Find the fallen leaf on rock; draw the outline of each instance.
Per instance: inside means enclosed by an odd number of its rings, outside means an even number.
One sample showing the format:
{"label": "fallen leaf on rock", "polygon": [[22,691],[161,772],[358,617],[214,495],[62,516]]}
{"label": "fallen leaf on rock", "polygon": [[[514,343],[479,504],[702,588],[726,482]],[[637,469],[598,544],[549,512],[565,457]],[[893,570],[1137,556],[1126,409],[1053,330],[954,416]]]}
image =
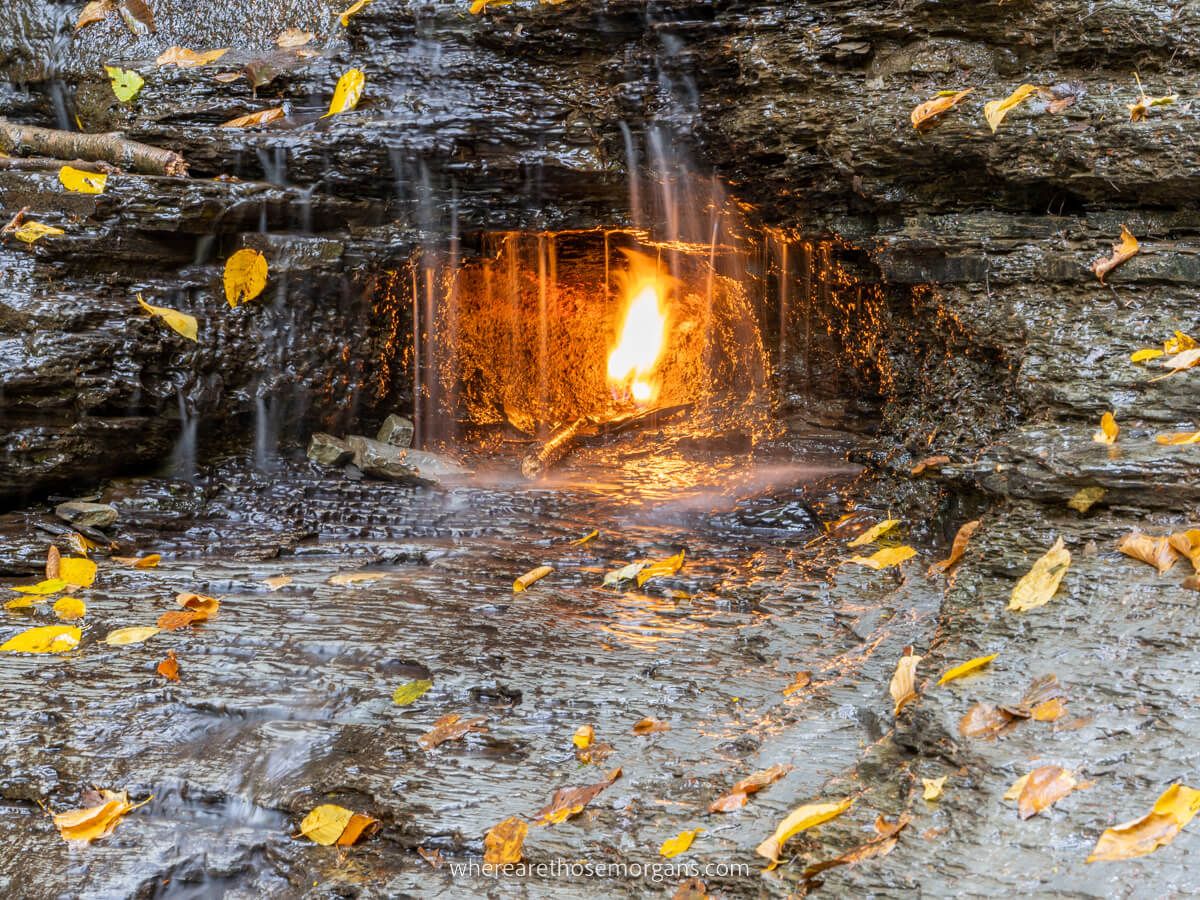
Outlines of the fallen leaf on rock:
{"label": "fallen leaf on rock", "polygon": [[1138,350],[1131,354],[1130,359],[1132,363],[1139,363],[1159,358],[1165,355],[1163,350],[1152,348],[1145,348]]}
{"label": "fallen leaf on rock", "polygon": [[981,520],[973,520],[963,524],[958,530],[953,541],[950,554],[947,559],[934,563],[930,568],[929,573],[936,571],[944,573],[960,561],[970,540],[981,524]]}
{"label": "fallen leaf on rock", "polygon": [[900,519],[893,519],[889,518],[875,525],[848,543],[846,547],[853,548],[867,545],[873,542],[900,523]]}
{"label": "fallen leaf on rock", "polygon": [[53,821],[64,840],[89,842],[106,836],[111,833],[124,815],[148,802],[151,798],[136,804],[130,804],[126,791],[116,792],[102,789],[99,793],[99,802],[87,807],[53,815]]}
{"label": "fallen leaf on rock", "polygon": [[205,618],[217,615],[221,602],[216,598],[189,592],[177,594],[176,599],[177,604],[187,610],[197,613]]}
{"label": "fallen leaf on rock", "polygon": [[1071,559],[1071,555],[1060,536],[1048,552],[1036,561],[1030,571],[1020,579],[1013,589],[1008,608],[1015,611],[1027,611],[1044,605],[1053,597],[1068,569]]}
{"label": "fallen leaf on rock", "polygon": [[429,751],[447,741],[460,739],[469,733],[483,733],[488,731],[487,727],[482,724],[487,720],[483,717],[464,719],[458,714],[448,714],[438,719],[431,730],[420,737],[417,742],[422,749]]}
{"label": "fallen leaf on rock", "polygon": [[1200,443],[1200,431],[1193,432],[1179,432],[1165,433],[1157,435],[1155,439],[1158,444],[1172,446],[1189,445]]}
{"label": "fallen leaf on rock", "polygon": [[909,646],[904,649],[904,654],[899,661],[889,684],[889,692],[894,702],[894,716],[898,716],[903,707],[917,697],[915,686],[916,667],[924,657],[912,653],[913,648]]}
{"label": "fallen leaf on rock", "polygon": [[1000,654],[994,653],[989,655],[977,657],[955,666],[948,670],[939,678],[938,685],[940,686],[969,674],[989,664]]}
{"label": "fallen leaf on rock", "polygon": [[371,3],[374,0],[357,0],[353,4],[340,14],[340,21],[343,27],[348,27],[350,19],[359,12]]}
{"label": "fallen leaf on rock", "polygon": [[63,235],[65,231],[59,228],[31,220],[26,220],[12,232],[15,237],[25,243],[32,244],[45,237]]}
{"label": "fallen leaf on rock", "polygon": [[875,825],[877,837],[833,859],[813,864],[803,870],[802,876],[806,881],[823,871],[841,865],[852,866],[867,859],[887,855],[893,850],[899,839],[899,833],[911,822],[911,816],[906,813],[901,815],[895,824],[885,822],[881,816],[877,818]]}
{"label": "fallen leaf on rock", "polygon": [[649,564],[645,561],[636,561],[618,569],[606,573],[602,585],[607,586],[617,584],[622,581],[633,579]]}
{"label": "fallen leaf on rock", "polygon": [[1177,783],[1170,786],[1156,801],[1150,813],[1137,819],[1106,829],[1086,862],[1123,860],[1147,855],[1159,847],[1170,844],[1200,809],[1200,791]]}
{"label": "fallen leaf on rock", "polygon": [[485,835],[484,844],[485,848],[484,862],[493,865],[509,865],[519,863],[523,856],[522,852],[523,844],[528,832],[528,824],[517,817],[510,817],[491,828]]}
{"label": "fallen leaf on rock", "polygon": [[111,557],[113,561],[135,568],[141,569],[156,568],[161,560],[161,555],[156,553],[154,554],[149,554],[143,557],[129,557],[115,556]]}
{"label": "fallen leaf on rock", "polygon": [[908,546],[900,546],[878,550],[869,557],[854,556],[849,559],[849,563],[854,563],[878,570],[883,570],[900,564],[916,555],[916,550]]}
{"label": "fallen leaf on rock", "polygon": [[78,31],[87,26],[103,20],[116,10],[115,0],[93,0],[86,4],[80,13],[73,30]]}
{"label": "fallen leaf on rock", "polygon": [[229,48],[223,48],[199,52],[184,48],[180,46],[173,46],[159,55],[156,59],[157,66],[167,66],[174,65],[180,68],[190,68],[203,66],[216,61],[226,54]]}
{"label": "fallen leaf on rock", "polygon": [[933,779],[921,779],[923,787],[923,799],[927,801],[934,801],[940,798],[943,792],[944,786],[949,776],[943,776]]}
{"label": "fallen leaf on rock", "polygon": [[635,735],[645,735],[653,733],[664,732],[670,730],[670,724],[664,721],[647,717],[640,720],[634,725],[632,730]]}
{"label": "fallen leaf on rock", "polygon": [[604,781],[595,784],[573,788],[561,788],[555,791],[550,803],[535,814],[534,825],[548,825],[560,823],[582,811],[586,805],[620,777],[622,772],[621,768],[615,768]]}
{"label": "fallen leaf on rock", "polygon": [[1138,532],[1134,532],[1122,538],[1116,549],[1125,555],[1153,566],[1158,569],[1160,574],[1170,569],[1175,563],[1178,557],[1167,536],[1152,537]]}
{"label": "fallen leaf on rock", "polygon": [[513,592],[518,593],[526,591],[531,585],[553,572],[553,567],[546,565],[542,565],[531,570],[516,579],[513,584]]}
{"label": "fallen leaf on rock", "polygon": [[166,657],[156,665],[156,673],[170,681],[179,682],[179,668],[176,655],[173,650],[169,650]]}
{"label": "fallen leaf on rock", "polygon": [[236,117],[221,123],[222,128],[246,128],[260,126],[285,117],[285,110],[281,107],[274,107]]}
{"label": "fallen leaf on rock", "polygon": [[575,748],[575,756],[578,762],[582,764],[600,764],[615,752],[615,748],[612,745],[605,742],[594,742],[586,748]]}
{"label": "fallen leaf on rock", "polygon": [[151,305],[145,302],[140,292],[137,297],[140,307],[153,317],[161,318],[164,323],[177,333],[190,340],[197,341],[198,331],[198,320],[193,316],[168,308]]}
{"label": "fallen leaf on rock", "polygon": [[507,6],[512,4],[513,0],[472,0],[469,12],[473,15],[478,15],[491,6]]}
{"label": "fallen leaf on rock", "polygon": [[60,577],[43,580],[43,581],[33,585],[25,585],[13,586],[8,589],[24,594],[33,595],[49,595],[63,591],[68,587],[68,583]]}
{"label": "fallen leaf on rock", "polygon": [[434,870],[438,870],[443,866],[445,862],[440,850],[436,848],[429,850],[422,847],[418,847],[417,852]]}
{"label": "fallen leaf on rock", "polygon": [[598,537],[599,533],[598,529],[593,529],[592,531],[580,538],[570,541],[570,545],[575,546],[582,546],[587,544]]}
{"label": "fallen leaf on rock", "polygon": [[121,102],[127,102],[136,97],[144,85],[144,80],[136,71],[123,69],[119,67],[105,66],[105,71],[109,76],[114,94]]}
{"label": "fallen leaf on rock", "polygon": [[1077,787],[1077,782],[1070,772],[1057,765],[1047,765],[1035,769],[1022,779],[1023,783],[1017,798],[1020,818],[1026,820],[1048,808],[1067,795]]}
{"label": "fallen leaf on rock", "polygon": [[207,616],[197,611],[187,610],[177,610],[162,613],[156,623],[158,630],[173,631],[207,620]]}
{"label": "fallen leaf on rock", "polygon": [[[100,544],[87,538],[78,532],[73,532],[66,536],[66,541],[78,552],[84,556],[88,556],[92,550],[100,548]],[[114,543],[109,545],[109,549],[114,549],[117,545]]]}
{"label": "fallen leaf on rock", "polygon": [[689,849],[695,838],[703,829],[684,830],[677,835],[664,841],[660,847],[660,855],[667,858],[673,858],[685,852]]}
{"label": "fallen leaf on rock", "polygon": [[1110,412],[1105,412],[1101,418],[1099,429],[1095,432],[1092,439],[1094,442],[1111,445],[1116,443],[1120,429],[1115,419],[1114,415]]}
{"label": "fallen leaf on rock", "polygon": [[638,571],[636,575],[636,580],[639,587],[652,578],[662,576],[669,576],[678,572],[684,563],[685,551],[681,550],[679,553],[666,559],[650,563]]}
{"label": "fallen leaf on rock", "polygon": [[386,577],[387,573],[381,572],[359,571],[340,573],[331,576],[327,581],[328,584],[333,585],[342,586],[379,580]]}
{"label": "fallen leaf on rock", "polygon": [[1186,350],[1197,348],[1200,344],[1194,339],[1185,333],[1175,330],[1172,337],[1163,342],[1163,353],[1170,354],[1176,354]]}
{"label": "fallen leaf on rock", "polygon": [[31,628],[21,632],[8,639],[0,648],[0,652],[39,653],[59,653],[69,651],[77,646],[81,638],[81,628],[64,625],[52,625]]}
{"label": "fallen leaf on rock", "polygon": [[152,626],[131,626],[110,631],[103,641],[108,644],[115,646],[123,646],[142,642],[160,632],[160,628]]}
{"label": "fallen leaf on rock", "polygon": [[712,897],[708,894],[706,885],[701,879],[694,877],[681,883],[673,895],[671,900],[712,900]]}
{"label": "fallen leaf on rock", "polygon": [[302,822],[297,837],[306,837],[316,843],[326,846],[336,845],[343,846],[351,846],[367,831],[378,825],[377,820],[333,804],[324,804],[313,809]]}
{"label": "fallen leaf on rock", "polygon": [[406,706],[418,699],[432,687],[432,680],[416,680],[400,686],[394,691],[392,699],[396,706]]}
{"label": "fallen leaf on rock", "polygon": [[1109,273],[1140,252],[1140,246],[1138,241],[1123,223],[1119,241],[1113,244],[1111,257],[1106,258],[1100,257],[1092,263],[1091,269],[1096,275],[1101,283],[1105,283],[1105,278]]}
{"label": "fallen leaf on rock", "polygon": [[594,727],[590,725],[579,726],[572,738],[572,742],[574,746],[580,749],[586,749],[591,746],[594,739]]}
{"label": "fallen leaf on rock", "polygon": [[277,37],[275,42],[277,46],[286,49],[302,46],[311,42],[315,37],[315,33],[292,27],[284,30]]}
{"label": "fallen leaf on rock", "polygon": [[1171,534],[1168,539],[1172,548],[1189,560],[1196,571],[1200,572],[1200,529],[1191,529]]}
{"label": "fallen leaf on rock", "polygon": [[1073,495],[1067,503],[1068,507],[1073,509],[1081,513],[1085,513],[1097,502],[1104,497],[1106,493],[1106,489],[1096,486],[1082,488]]}
{"label": "fallen leaf on rock", "polygon": [[1025,786],[1029,779],[1029,773],[1017,779],[1007,790],[1002,798],[1007,801],[1014,801],[1018,799]]}
{"label": "fallen leaf on rock", "polygon": [[1062,697],[1055,697],[1033,705],[1030,710],[1030,717],[1036,721],[1052,722],[1062,717],[1067,711]]}
{"label": "fallen leaf on rock", "polygon": [[769,860],[772,868],[780,862],[779,857],[783,847],[790,838],[796,834],[830,820],[842,814],[852,806],[854,801],[851,797],[840,801],[809,804],[798,807],[780,822],[773,834],[756,847],[757,854]]}
{"label": "fallen leaf on rock", "polygon": [[992,738],[1009,729],[1018,717],[991,704],[981,702],[972,706],[959,722],[959,733],[965,737]]}
{"label": "fallen leaf on rock", "polygon": [[955,92],[944,92],[935,98],[920,104],[912,110],[910,117],[913,127],[919,130],[926,130],[932,128],[942,116],[960,103],[975,88],[969,88]]}
{"label": "fallen leaf on rock", "polygon": [[268,588],[272,592],[276,591],[292,583],[293,579],[292,576],[284,575],[279,575],[266,578],[262,581]]}
{"label": "fallen leaf on rock", "polygon": [[365,75],[360,69],[351,69],[344,73],[338,81],[328,112],[321,118],[329,117],[352,110],[357,106],[365,86]]}
{"label": "fallen leaf on rock", "polygon": [[811,672],[803,671],[795,675],[792,682],[783,688],[782,692],[784,696],[789,696],[809,686],[812,680]]}
{"label": "fallen leaf on rock", "polygon": [[50,580],[59,579],[60,571],[61,554],[57,547],[52,544],[48,547],[45,569],[45,579]]}
{"label": "fallen leaf on rock", "polygon": [[746,805],[748,796],[757,792],[776,782],[794,769],[793,765],[777,764],[767,769],[758,771],[739,781],[726,793],[709,805],[709,812],[729,812]]}
{"label": "fallen leaf on rock", "polygon": [[1027,83],[1021,85],[1003,100],[995,100],[987,102],[984,107],[984,116],[994,134],[1009,111],[1016,107],[1033,94],[1043,90],[1033,85]]}
{"label": "fallen leaf on rock", "polygon": [[96,563],[86,558],[66,557],[59,560],[59,579],[70,585],[81,587],[88,587],[92,585],[96,577],[97,567]]}
{"label": "fallen leaf on rock", "polygon": [[62,166],[58,174],[59,180],[65,189],[72,192],[88,194],[100,194],[104,193],[108,176],[103,173],[98,173],[76,169],[70,166]]}
{"label": "fallen leaf on rock", "polygon": [[747,805],[748,801],[748,795],[744,793],[732,791],[719,797],[711,803],[707,810],[711,813],[723,813],[735,811]]}
{"label": "fallen leaf on rock", "polygon": [[910,474],[914,476],[918,476],[926,472],[940,467],[951,462],[950,456],[937,455],[924,458],[921,460],[910,470]]}
{"label": "fallen leaf on rock", "polygon": [[142,0],[119,0],[118,11],[129,30],[136,35],[155,33],[156,27],[153,13],[149,6]]}
{"label": "fallen leaf on rock", "polygon": [[1192,368],[1200,364],[1200,348],[1192,348],[1181,352],[1163,360],[1160,365],[1172,370],[1149,380],[1151,383],[1163,380],[1181,372]]}
{"label": "fallen leaf on rock", "polygon": [[86,613],[86,606],[83,601],[72,597],[65,596],[58,599],[52,607],[54,613],[60,620],[67,621],[74,621],[83,618]]}
{"label": "fallen leaf on rock", "polygon": [[226,298],[231,307],[236,307],[239,303],[243,304],[258,297],[266,287],[268,276],[268,265],[264,256],[257,251],[249,248],[243,248],[230,256],[225,265],[223,280]]}
{"label": "fallen leaf on rock", "polygon": [[1182,588],[1200,591],[1200,574],[1194,574],[1187,577],[1182,583]]}
{"label": "fallen leaf on rock", "polygon": [[1139,99],[1133,104],[1127,105],[1130,112],[1130,122],[1144,121],[1148,116],[1151,107],[1170,105],[1174,103],[1179,99],[1177,93],[1153,98],[1146,95],[1139,77],[1135,71],[1135,78],[1137,82],[1139,93]]}

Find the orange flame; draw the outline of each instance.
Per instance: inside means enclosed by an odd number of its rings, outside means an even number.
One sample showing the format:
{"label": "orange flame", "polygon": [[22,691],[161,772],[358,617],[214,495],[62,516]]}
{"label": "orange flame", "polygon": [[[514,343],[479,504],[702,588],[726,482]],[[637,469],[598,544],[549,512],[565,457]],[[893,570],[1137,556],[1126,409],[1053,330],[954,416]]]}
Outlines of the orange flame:
{"label": "orange flame", "polygon": [[637,405],[647,405],[657,398],[661,384],[659,378],[655,377],[655,368],[666,344],[667,316],[661,309],[660,283],[656,278],[646,279],[628,282],[634,289],[626,292],[633,297],[626,312],[618,343],[608,357],[607,373],[610,386],[619,393],[627,390]]}

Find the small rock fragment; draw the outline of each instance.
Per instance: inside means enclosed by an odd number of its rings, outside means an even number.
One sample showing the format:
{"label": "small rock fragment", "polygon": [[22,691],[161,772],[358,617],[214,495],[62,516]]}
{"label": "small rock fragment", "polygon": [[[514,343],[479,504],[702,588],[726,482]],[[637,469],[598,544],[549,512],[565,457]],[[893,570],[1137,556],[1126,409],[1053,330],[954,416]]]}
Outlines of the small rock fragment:
{"label": "small rock fragment", "polygon": [[306,453],[308,458],[321,465],[333,467],[340,466],[350,461],[354,455],[354,451],[342,440],[326,433],[316,432],[311,437]]}
{"label": "small rock fragment", "polygon": [[398,447],[407,448],[412,446],[414,434],[414,425],[412,421],[404,417],[392,413],[384,421],[377,435],[377,440]]}

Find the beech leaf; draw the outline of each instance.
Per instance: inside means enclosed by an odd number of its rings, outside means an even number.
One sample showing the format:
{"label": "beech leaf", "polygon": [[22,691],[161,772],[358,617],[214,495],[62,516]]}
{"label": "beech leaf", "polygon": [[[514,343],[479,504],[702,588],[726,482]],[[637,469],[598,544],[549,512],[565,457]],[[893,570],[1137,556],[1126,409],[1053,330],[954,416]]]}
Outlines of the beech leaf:
{"label": "beech leaf", "polygon": [[59,171],[58,175],[60,183],[69,191],[88,194],[102,194],[105,189],[108,175],[101,173],[97,173],[76,169],[70,166],[63,166]]}
{"label": "beech leaf", "polygon": [[1169,844],[1200,810],[1200,791],[1177,783],[1170,786],[1156,801],[1151,812],[1137,819],[1106,829],[1101,836],[1087,862],[1123,860],[1147,855],[1159,847]]}
{"label": "beech leaf", "polygon": [[16,634],[0,646],[0,652],[41,653],[59,653],[68,651],[78,646],[82,633],[80,628],[66,625],[52,625],[31,628]]}
{"label": "beech leaf", "polygon": [[128,102],[137,96],[144,85],[144,80],[136,71],[123,69],[119,67],[105,66],[105,71],[110,76],[113,92],[119,101]]}
{"label": "beech leaf", "polygon": [[244,248],[231,255],[226,263],[223,280],[226,298],[231,308],[257,298],[265,289],[268,278],[268,265],[264,256],[256,250]]}
{"label": "beech leaf", "polygon": [[839,801],[801,805],[780,822],[773,834],[761,843],[756,849],[757,854],[769,860],[772,868],[779,863],[779,857],[783,847],[790,838],[796,834],[819,825],[840,815],[850,808],[854,801],[851,797]]}
{"label": "beech leaf", "polygon": [[898,716],[902,708],[917,697],[915,685],[916,669],[923,657],[918,655],[913,655],[911,647],[906,647],[905,652],[898,663],[889,685],[889,692],[894,702],[894,716]]}
{"label": "beech leaf", "polygon": [[60,620],[67,621],[74,621],[83,618],[86,612],[86,606],[83,601],[76,598],[64,596],[58,599],[55,603],[52,608],[55,614]]}
{"label": "beech leaf", "polygon": [[1042,606],[1050,600],[1057,590],[1070,565],[1071,555],[1060,536],[1049,551],[1036,561],[1030,571],[1020,579],[1013,589],[1008,609],[1022,612]]}
{"label": "beech leaf", "polygon": [[142,642],[160,632],[160,628],[152,626],[131,626],[110,631],[103,641],[108,644],[115,646],[123,646]]}
{"label": "beech leaf", "polygon": [[509,817],[491,828],[485,835],[484,844],[485,848],[484,863],[496,865],[507,865],[519,863],[523,856],[522,852],[523,844],[528,832],[528,824],[517,817]]}
{"label": "beech leaf", "polygon": [[877,570],[883,570],[900,564],[916,555],[916,550],[908,546],[898,546],[877,551],[869,557],[855,556],[850,558],[849,562],[865,566]]}
{"label": "beech leaf", "polygon": [[142,309],[153,317],[159,318],[175,332],[188,339],[194,341],[198,341],[198,322],[195,317],[169,308],[150,305],[145,302],[140,292],[137,296],[138,302]]}
{"label": "beech leaf", "polygon": [[274,107],[234,118],[222,123],[221,128],[244,128],[260,126],[284,117],[285,113],[281,107]]}
{"label": "beech leaf", "polygon": [[1117,547],[1118,551],[1134,559],[1144,562],[1157,568],[1160,574],[1170,569],[1177,560],[1177,554],[1168,536],[1152,537],[1138,532],[1134,532],[1121,539]]}
{"label": "beech leaf", "polygon": [[356,107],[362,95],[365,85],[365,75],[360,69],[351,69],[344,73],[338,81],[328,112],[321,118],[329,117],[352,110]]}
{"label": "beech leaf", "polygon": [[25,243],[32,244],[45,237],[56,236],[65,234],[64,230],[53,226],[49,226],[33,220],[27,220],[12,232],[15,237]]}
{"label": "beech leaf", "polygon": [[994,653],[989,655],[977,657],[953,667],[945,672],[936,683],[940,686],[952,681],[963,677],[991,663],[999,654]]}
{"label": "beech leaf", "polygon": [[975,88],[970,88],[960,91],[946,93],[919,105],[912,110],[910,117],[913,127],[919,130],[928,130],[933,128],[944,114],[956,107]]}

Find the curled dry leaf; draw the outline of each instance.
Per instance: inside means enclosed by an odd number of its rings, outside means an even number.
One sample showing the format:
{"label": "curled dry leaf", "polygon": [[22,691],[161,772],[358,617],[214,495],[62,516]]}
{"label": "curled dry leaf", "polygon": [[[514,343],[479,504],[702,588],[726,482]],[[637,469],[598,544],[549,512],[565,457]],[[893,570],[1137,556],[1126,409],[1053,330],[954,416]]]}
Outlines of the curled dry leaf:
{"label": "curled dry leaf", "polygon": [[910,470],[910,474],[917,477],[927,471],[931,471],[951,462],[950,456],[936,455],[922,459]]}
{"label": "curled dry leaf", "polygon": [[944,786],[949,776],[943,776],[933,779],[928,779],[922,778],[923,791],[922,796],[925,801],[936,801],[942,795]]}
{"label": "curled dry leaf", "polygon": [[365,85],[365,75],[360,69],[351,69],[343,74],[336,85],[335,92],[328,111],[322,118],[328,117],[353,110],[357,105],[362,95]]}
{"label": "curled dry leaf", "polygon": [[812,680],[812,673],[807,671],[802,671],[795,675],[792,682],[782,689],[783,696],[790,696],[795,693],[808,687]]}
{"label": "curled dry leaf", "polygon": [[928,130],[934,127],[942,116],[958,105],[975,88],[969,88],[959,91],[941,92],[938,97],[920,104],[912,110],[910,117],[913,127],[919,130]]}
{"label": "curled dry leaf", "polygon": [[758,771],[739,781],[726,793],[709,805],[709,812],[729,812],[745,806],[749,795],[756,793],[781,779],[792,770],[794,766],[783,764],[777,764],[767,769]]}
{"label": "curled dry leaf", "polygon": [[962,525],[957,532],[953,541],[950,554],[948,558],[933,564],[930,568],[929,575],[935,572],[946,572],[960,561],[970,540],[981,524],[981,520],[972,520]]}
{"label": "curled dry leaf", "polygon": [[1144,562],[1157,568],[1160,574],[1170,569],[1179,558],[1168,536],[1152,537],[1135,531],[1121,539],[1117,547],[1118,551],[1134,559]]}
{"label": "curled dry leaf", "polygon": [[796,834],[835,818],[850,808],[854,801],[851,797],[840,801],[809,804],[798,807],[779,823],[773,834],[761,843],[756,849],[757,854],[769,860],[773,869],[778,864],[782,848],[790,838]]}
{"label": "curled dry leaf", "polygon": [[159,318],[173,330],[189,340],[198,341],[198,322],[195,317],[169,308],[154,306],[145,302],[140,292],[137,296],[138,302],[142,309],[153,317]]}
{"label": "curled dry leaf", "polygon": [[854,556],[850,558],[849,562],[865,566],[877,570],[883,570],[900,564],[916,555],[916,550],[908,546],[898,546],[877,551],[869,557]]}
{"label": "curled dry leaf", "polygon": [[157,664],[156,673],[170,681],[178,682],[180,680],[179,675],[179,667],[176,655],[173,650],[169,650],[166,657]]}
{"label": "curled dry leaf", "polygon": [[951,668],[942,675],[937,682],[939,686],[967,675],[991,663],[999,654],[994,653],[989,655],[974,658]]}
{"label": "curled dry leaf", "polygon": [[604,586],[614,585],[626,580],[634,579],[649,563],[645,561],[635,561],[618,569],[610,571],[605,575],[603,582]]}
{"label": "curled dry leaf", "polygon": [[1123,223],[1119,241],[1113,244],[1111,257],[1106,258],[1100,257],[1092,263],[1091,269],[1096,275],[1099,281],[1103,284],[1107,275],[1128,260],[1140,253],[1140,246],[1138,241]]}
{"label": "curled dry leaf", "polygon": [[575,747],[582,750],[589,748],[593,744],[595,731],[593,725],[585,725],[579,727],[575,732],[572,738],[572,742]]}
{"label": "curled dry leaf", "polygon": [[664,841],[660,847],[660,855],[667,858],[672,858],[685,852],[689,849],[695,838],[703,829],[684,830],[675,836]]}
{"label": "curled dry leaf", "polygon": [[1094,434],[1092,439],[1094,442],[1111,445],[1116,443],[1120,429],[1115,419],[1114,415],[1110,412],[1105,412],[1101,418],[1099,429]]}
{"label": "curled dry leaf", "polygon": [[159,67],[174,65],[180,68],[191,68],[203,66],[216,61],[226,54],[230,48],[223,48],[199,52],[178,46],[173,46],[159,55],[156,59],[156,63]]}
{"label": "curled dry leaf", "polygon": [[900,519],[893,519],[889,518],[873,526],[851,541],[846,546],[853,548],[867,545],[873,542],[891,530],[900,523]]}
{"label": "curled dry leaf", "polygon": [[1156,801],[1150,813],[1137,819],[1106,829],[1101,836],[1087,862],[1124,860],[1149,854],[1159,847],[1169,844],[1200,810],[1200,791],[1177,783],[1170,786]]}
{"label": "curled dry leaf", "polygon": [[30,628],[13,636],[0,646],[0,652],[35,653],[61,653],[74,649],[79,643],[82,633],[80,628],[66,625],[53,625]]}
{"label": "curled dry leaf", "polygon": [[282,107],[275,107],[233,118],[222,123],[221,128],[242,128],[257,127],[282,118],[286,115]]}
{"label": "curled dry leaf", "polygon": [[531,585],[553,572],[553,567],[546,565],[542,565],[527,572],[516,579],[513,584],[513,592],[518,593],[526,591]]}
{"label": "curled dry leaf", "polygon": [[483,724],[486,720],[483,716],[464,720],[459,714],[449,714],[438,719],[431,730],[420,737],[417,742],[422,749],[429,751],[447,741],[460,739],[469,733],[483,733],[489,731]]}
{"label": "curled dry leaf", "polygon": [[102,789],[97,796],[98,802],[90,806],[53,815],[53,821],[64,840],[90,842],[106,836],[112,832],[123,816],[148,802],[151,798],[136,804],[130,803],[126,791],[116,792]]}
{"label": "curled dry leaf", "polygon": [[260,295],[266,287],[268,276],[268,265],[264,256],[256,250],[245,248],[234,253],[226,262],[223,279],[226,298],[231,307],[251,301]]}
{"label": "curled dry leaf", "polygon": [[279,34],[276,39],[276,45],[282,48],[287,49],[302,46],[311,42],[315,37],[315,33],[292,27],[286,29]]}
{"label": "curled dry leaf", "polygon": [[1019,814],[1023,820],[1028,819],[1049,807],[1073,791],[1078,785],[1072,773],[1056,765],[1047,765],[1035,769],[1022,779],[1021,789],[1017,795]]}
{"label": "curled dry leaf", "polygon": [[523,844],[528,832],[528,824],[516,817],[510,817],[491,828],[485,835],[484,843],[485,849],[484,862],[493,865],[507,865],[521,862]]}
{"label": "curled dry leaf", "polygon": [[1048,552],[1036,561],[1030,571],[1018,581],[1012,592],[1008,609],[1021,612],[1040,607],[1048,602],[1057,590],[1070,565],[1071,556],[1060,536]]}
{"label": "curled dry leaf", "polygon": [[1190,445],[1200,443],[1200,431],[1193,432],[1177,432],[1165,433],[1157,435],[1155,439],[1158,444],[1171,446]]}
{"label": "curled dry leaf", "polygon": [[666,559],[649,563],[636,573],[636,580],[639,587],[645,584],[649,579],[661,576],[670,576],[679,571],[684,563],[685,551],[681,550],[679,553]]}
{"label": "curled dry leaf", "polygon": [[1026,83],[1021,85],[1003,100],[995,100],[987,102],[984,107],[984,116],[994,134],[1009,111],[1023,102],[1030,96],[1042,90],[1034,85]]}
{"label": "curled dry leaf", "polygon": [[632,731],[636,735],[644,735],[661,732],[669,731],[671,726],[668,722],[654,719],[649,717],[645,717],[634,724]]}
{"label": "curled dry leaf", "polygon": [[898,716],[902,708],[917,697],[915,685],[916,668],[923,657],[912,653],[912,646],[905,648],[904,653],[897,665],[889,685],[889,692],[894,702],[894,715]]}
{"label": "curled dry leaf", "polygon": [[578,814],[597,796],[621,776],[622,771],[619,767],[611,771],[605,780],[595,784],[572,788],[561,788],[555,791],[550,803],[535,814],[534,825],[545,825],[558,824]]}
{"label": "curled dry leaf", "polygon": [[326,846],[351,846],[366,834],[374,831],[379,825],[378,820],[334,804],[324,804],[313,809],[302,822],[297,837],[303,836],[316,843]]}

